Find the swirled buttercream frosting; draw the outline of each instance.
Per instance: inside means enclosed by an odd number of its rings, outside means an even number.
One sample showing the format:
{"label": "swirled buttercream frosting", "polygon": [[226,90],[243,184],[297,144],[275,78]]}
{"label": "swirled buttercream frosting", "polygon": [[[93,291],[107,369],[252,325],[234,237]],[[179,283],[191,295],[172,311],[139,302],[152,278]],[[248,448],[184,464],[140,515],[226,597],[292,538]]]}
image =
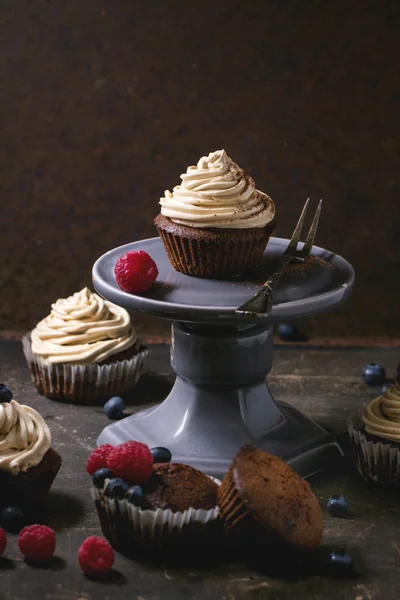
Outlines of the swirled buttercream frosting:
{"label": "swirled buttercream frosting", "polygon": [[0,469],[11,473],[15,475],[21,472],[25,472],[31,467],[38,465],[50,447],[51,443],[51,433],[46,423],[39,413],[30,407],[20,404],[13,400],[9,402],[0,403]]}
{"label": "swirled buttercream frosting", "polygon": [[400,442],[400,383],[396,382],[395,384],[388,388],[385,392],[368,403],[364,409],[362,419],[367,433],[395,442]]}
{"label": "swirled buttercream frosting", "polygon": [[275,218],[275,207],[273,201],[265,194],[256,189],[253,179],[242,170],[233,160],[229,158],[224,150],[218,150],[200,159],[196,166],[189,166],[186,172],[181,175],[182,184],[174,187],[172,192],[166,190],[164,196],[160,200],[161,214],[169,218],[175,223],[197,228],[225,228],[232,229],[263,228]]}
{"label": "swirled buttercream frosting", "polygon": [[129,315],[126,310],[103,299],[85,287],[80,291],[65,299],[58,299],[51,307],[51,313],[46,318],[39,322],[31,334],[32,352],[52,364],[59,363],[90,364],[102,362],[111,356],[126,350],[135,344],[138,336],[131,323]]}

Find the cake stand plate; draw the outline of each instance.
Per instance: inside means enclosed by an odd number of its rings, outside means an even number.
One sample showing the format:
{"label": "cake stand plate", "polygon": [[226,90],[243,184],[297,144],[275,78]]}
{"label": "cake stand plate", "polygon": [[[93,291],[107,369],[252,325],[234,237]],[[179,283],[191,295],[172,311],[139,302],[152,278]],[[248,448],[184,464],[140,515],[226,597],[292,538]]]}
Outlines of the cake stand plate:
{"label": "cake stand plate", "polygon": [[[138,413],[106,427],[98,439],[98,444],[109,443],[114,445],[130,439],[142,441],[150,446],[166,446],[171,450],[174,461],[184,462],[220,479],[225,474],[235,454],[242,445],[249,443],[283,457],[301,476],[306,477],[324,468],[330,459],[341,454],[340,447],[330,434],[288,404],[274,400],[265,380],[272,366],[273,352],[272,326],[274,322],[312,315],[337,306],[348,298],[354,285],[354,269],[345,259],[314,245],[311,257],[304,266],[296,265],[283,276],[274,296],[274,305],[268,317],[246,317],[235,313],[235,309],[253,294],[274,270],[289,240],[271,237],[262,262],[250,278],[238,278],[231,281],[210,280],[190,277],[174,271],[159,238],[152,238],[115,248],[98,259],[93,268],[93,286],[103,297],[131,311],[139,311],[172,320],[171,363],[176,375],[175,383],[168,397],[158,406]],[[147,251],[157,263],[159,275],[153,287],[146,294],[134,295],[121,291],[115,282],[114,267],[117,258],[127,251],[140,249]]]}

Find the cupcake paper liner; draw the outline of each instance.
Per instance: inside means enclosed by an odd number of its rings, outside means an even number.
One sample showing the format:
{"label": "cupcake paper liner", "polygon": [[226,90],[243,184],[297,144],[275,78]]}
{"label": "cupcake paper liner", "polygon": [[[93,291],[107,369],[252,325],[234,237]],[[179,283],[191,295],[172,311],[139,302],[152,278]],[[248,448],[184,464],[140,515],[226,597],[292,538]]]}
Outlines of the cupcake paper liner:
{"label": "cupcake paper liner", "polygon": [[218,501],[227,532],[244,531],[246,530],[246,523],[250,518],[245,503],[240,497],[236,490],[232,474],[232,468],[230,468],[223,481],[218,492]]}
{"label": "cupcake paper liner", "polygon": [[162,241],[170,261],[174,269],[187,275],[206,278],[225,278],[244,273],[254,268],[261,260],[266,246],[269,240],[269,235],[259,239],[250,239],[242,241],[222,240],[217,242],[206,239],[190,239],[158,228],[158,232]]}
{"label": "cupcake paper liner", "polygon": [[61,466],[61,457],[51,447],[38,465],[30,468],[25,472],[14,475],[0,469],[0,508],[5,508],[11,506],[16,506],[22,509],[26,514],[44,510],[47,498],[53,483]]}
{"label": "cupcake paper liner", "polygon": [[107,364],[89,364],[85,365],[73,364],[51,364],[32,352],[30,335],[26,335],[22,341],[24,354],[30,369],[33,383],[41,394],[52,399],[75,403],[84,402],[89,402],[106,397],[123,393],[134,387],[139,379],[148,350],[142,345],[132,357]]}
{"label": "cupcake paper liner", "polygon": [[[106,498],[102,490],[92,487],[91,492],[98,514],[103,533],[115,548],[125,554],[132,554],[137,548],[158,549],[171,546],[181,546],[187,544],[216,543],[219,539],[222,532],[222,524],[219,507],[208,510],[191,508],[182,512],[174,512],[169,509],[144,510],[131,504],[125,500]],[[220,486],[221,482],[214,478],[210,478]]]}
{"label": "cupcake paper liner", "polygon": [[363,426],[362,418],[363,408],[361,408],[350,416],[347,421],[349,434],[353,449],[357,468],[362,477],[369,482],[373,482],[387,485],[391,487],[400,487],[400,448],[394,447],[390,443],[385,441],[379,442],[368,440],[362,430]]}
{"label": "cupcake paper liner", "polygon": [[[224,478],[218,492],[218,502],[224,524],[224,531],[230,544],[237,544],[242,545],[246,543],[252,544],[265,543],[265,533],[260,524],[249,512],[247,508],[246,503],[240,496],[237,491],[233,476],[233,470],[231,466]],[[270,540],[277,542],[274,535],[270,533]]]}

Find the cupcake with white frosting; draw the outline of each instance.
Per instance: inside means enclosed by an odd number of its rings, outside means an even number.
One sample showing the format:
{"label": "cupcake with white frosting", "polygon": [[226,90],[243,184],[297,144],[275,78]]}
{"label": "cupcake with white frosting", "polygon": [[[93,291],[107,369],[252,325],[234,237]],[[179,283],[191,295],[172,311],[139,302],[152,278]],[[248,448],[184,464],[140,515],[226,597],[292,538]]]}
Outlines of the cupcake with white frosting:
{"label": "cupcake with white frosting", "polygon": [[350,438],[352,442],[357,467],[361,475],[368,481],[372,481],[400,488],[400,372],[398,371],[396,382],[383,393],[369,402],[359,411],[350,417],[348,422]]}
{"label": "cupcake with white frosting", "polygon": [[37,325],[23,340],[24,353],[30,368],[33,381],[39,392],[49,398],[73,402],[83,402],[125,393],[138,382],[147,350],[139,344],[137,334],[131,322],[129,314],[126,310],[106,300],[85,288],[65,299],[59,299],[52,305],[50,314]]}
{"label": "cupcake with white frosting", "polygon": [[181,177],[182,183],[174,187],[172,191],[167,190],[160,201],[161,211],[154,221],[171,263],[176,270],[191,276],[214,278],[227,278],[251,271],[261,260],[264,251],[275,225],[275,207],[271,197],[256,189],[253,179],[228,157],[225,150],[218,150],[200,159],[196,166],[190,166]]}
{"label": "cupcake with white frosting", "polygon": [[10,402],[0,402],[0,508],[15,506],[19,507],[26,513],[31,513],[43,509],[48,493],[61,465],[61,457],[51,446],[52,440],[49,428],[45,421],[39,413],[30,406],[21,405],[12,398]]}

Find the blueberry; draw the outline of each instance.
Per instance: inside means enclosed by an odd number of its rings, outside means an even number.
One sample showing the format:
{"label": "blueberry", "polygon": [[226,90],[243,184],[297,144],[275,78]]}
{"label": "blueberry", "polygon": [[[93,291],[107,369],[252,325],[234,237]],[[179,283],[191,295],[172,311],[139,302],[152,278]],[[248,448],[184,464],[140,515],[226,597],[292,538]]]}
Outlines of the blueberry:
{"label": "blueberry", "polygon": [[384,383],[381,388],[380,393],[381,394],[383,395],[389,388],[393,386],[394,382],[392,381],[388,381]]}
{"label": "blueberry", "polygon": [[329,563],[331,567],[332,567],[336,574],[340,575],[341,574],[345,574],[353,571],[354,565],[352,557],[347,553],[343,551],[332,551],[329,556]]}
{"label": "blueberry", "polygon": [[346,499],[343,495],[332,495],[328,500],[327,505],[327,509],[330,514],[334,517],[341,518],[345,518],[347,514],[348,508],[348,503]]}
{"label": "blueberry", "polygon": [[143,508],[146,506],[146,500],[145,495],[142,488],[139,486],[134,486],[130,488],[129,489],[126,494],[126,498],[128,502],[136,506]]}
{"label": "blueberry", "polygon": [[382,385],[385,381],[385,377],[386,373],[384,368],[380,365],[372,362],[368,364],[363,368],[362,372],[362,376],[364,381],[367,385],[374,386],[378,386]]}
{"label": "blueberry", "polygon": [[9,507],[1,510],[1,523],[4,530],[8,532],[15,533],[19,532],[23,528],[25,524],[25,518],[23,512],[19,508],[15,507]]}
{"label": "blueberry", "polygon": [[107,479],[111,479],[113,478],[113,474],[111,470],[107,468],[102,468],[97,470],[94,474],[92,478],[93,484],[99,489],[103,487],[106,478]]}
{"label": "blueberry", "polygon": [[279,338],[283,341],[306,341],[307,339],[304,333],[299,330],[293,325],[289,323],[281,323],[276,327],[276,332]]}
{"label": "blueberry", "polygon": [[164,447],[155,447],[150,450],[153,457],[155,463],[166,463],[171,461],[172,456],[170,450]]}
{"label": "blueberry", "polygon": [[10,403],[13,398],[13,394],[10,388],[6,385],[2,383],[0,383],[0,402],[6,402]]}
{"label": "blueberry", "polygon": [[104,493],[107,497],[121,499],[124,497],[129,488],[129,486],[123,479],[119,478],[113,478],[109,481]]}
{"label": "blueberry", "polygon": [[125,405],[123,399],[117,396],[111,398],[105,403],[104,407],[104,411],[109,418],[115,420],[121,419],[123,415],[123,411],[125,410]]}

